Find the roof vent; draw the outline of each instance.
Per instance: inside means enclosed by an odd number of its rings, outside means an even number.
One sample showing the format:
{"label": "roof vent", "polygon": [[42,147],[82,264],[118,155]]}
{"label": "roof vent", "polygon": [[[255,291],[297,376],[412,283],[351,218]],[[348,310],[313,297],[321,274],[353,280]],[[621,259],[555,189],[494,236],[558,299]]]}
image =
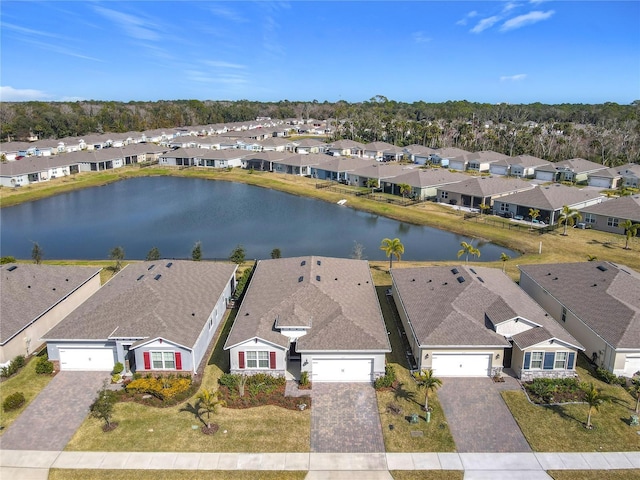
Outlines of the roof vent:
{"label": "roof vent", "polygon": [[139,281],[144,277],[144,273],[143,275],[140,275],[137,279],[137,281]]}
{"label": "roof vent", "polygon": [[321,276],[319,275],[316,276],[316,281],[319,281],[317,282],[321,281]]}
{"label": "roof vent", "polygon": [[414,278],[410,281],[415,282],[415,278]]}
{"label": "roof vent", "polygon": [[157,282],[161,277],[162,275],[160,274],[156,275],[154,278]]}
{"label": "roof vent", "polygon": [[459,272],[457,268],[454,268],[450,271],[455,275],[457,275]]}
{"label": "roof vent", "polygon": [[465,281],[465,280],[463,276],[459,276],[458,275],[457,280],[460,283],[464,283]]}
{"label": "roof vent", "polygon": [[445,282],[441,285],[445,286],[448,285],[448,282]]}
{"label": "roof vent", "polygon": [[303,260],[300,265],[303,266],[307,265],[306,264],[306,261],[304,260]]}
{"label": "roof vent", "polygon": [[559,279],[557,278],[559,277],[554,277],[553,279],[554,281]]}
{"label": "roof vent", "polygon": [[484,283],[484,280],[480,277],[478,275],[477,279],[482,283]]}
{"label": "roof vent", "polygon": [[170,262],[166,264],[166,268],[170,268],[173,264],[173,262]]}
{"label": "roof vent", "polygon": [[603,272],[609,270],[603,265],[598,265],[597,268],[598,269]]}
{"label": "roof vent", "polygon": [[19,267],[15,265],[13,265],[6,269],[10,272],[13,271]]}
{"label": "roof vent", "polygon": [[321,260],[318,260],[317,263],[318,266],[322,265],[321,264]]}
{"label": "roof vent", "polygon": [[301,275],[298,279],[299,284],[301,282],[302,282],[304,277],[302,276]]}
{"label": "roof vent", "polygon": [[472,268],[468,269],[474,274],[476,274],[476,271]]}
{"label": "roof vent", "polygon": [[593,287],[597,287],[597,283],[595,283],[591,286]]}
{"label": "roof vent", "polygon": [[153,264],[148,267],[148,271],[152,270],[155,266],[155,264]]}

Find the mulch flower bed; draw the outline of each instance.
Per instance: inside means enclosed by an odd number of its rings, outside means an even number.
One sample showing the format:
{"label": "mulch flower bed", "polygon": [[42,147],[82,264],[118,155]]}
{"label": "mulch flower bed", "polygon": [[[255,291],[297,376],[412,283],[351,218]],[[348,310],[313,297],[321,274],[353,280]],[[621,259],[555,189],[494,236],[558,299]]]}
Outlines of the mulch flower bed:
{"label": "mulch flower bed", "polygon": [[299,397],[288,397],[284,395],[285,391],[285,385],[278,386],[269,392],[262,391],[251,394],[247,388],[245,391],[245,395],[240,397],[237,389],[230,390],[227,386],[220,385],[219,390],[221,394],[221,398],[226,402],[226,407],[238,409],[249,408],[266,405],[273,405],[292,410],[300,410],[299,405],[304,403],[308,409],[311,404],[311,397],[307,396]]}

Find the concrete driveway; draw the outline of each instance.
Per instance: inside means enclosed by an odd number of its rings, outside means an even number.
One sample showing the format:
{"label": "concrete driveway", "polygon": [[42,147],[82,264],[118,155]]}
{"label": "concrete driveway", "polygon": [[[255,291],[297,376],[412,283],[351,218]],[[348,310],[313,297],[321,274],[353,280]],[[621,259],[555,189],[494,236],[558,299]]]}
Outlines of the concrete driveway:
{"label": "concrete driveway", "polygon": [[532,452],[520,429],[500,395],[500,391],[507,389],[520,389],[519,383],[514,378],[506,377],[505,383],[495,383],[488,377],[481,378],[442,378],[443,383],[437,394],[445,414],[456,445],[457,451],[461,453],[484,452]]}
{"label": "concrete driveway", "polygon": [[86,418],[97,392],[101,387],[104,380],[110,378],[110,372],[67,372],[58,373],[0,438],[1,445],[3,450],[35,450],[58,451],[63,450],[75,432]]}
{"label": "concrete driveway", "polygon": [[360,383],[314,383],[312,389],[312,396],[313,402],[311,420],[311,452],[320,453],[368,453],[385,452],[375,390],[372,385]]}

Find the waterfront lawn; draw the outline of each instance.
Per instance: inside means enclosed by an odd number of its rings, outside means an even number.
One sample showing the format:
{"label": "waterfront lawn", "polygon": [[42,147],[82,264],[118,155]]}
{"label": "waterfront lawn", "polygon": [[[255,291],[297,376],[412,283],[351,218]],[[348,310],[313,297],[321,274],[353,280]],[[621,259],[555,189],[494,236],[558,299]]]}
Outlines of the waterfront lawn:
{"label": "waterfront lawn", "polygon": [[[195,401],[195,397],[175,407],[160,408],[150,407],[130,402],[116,403],[113,420],[120,425],[110,433],[102,433],[101,422],[88,417],[67,445],[66,450],[79,451],[97,451],[224,452],[308,452],[310,448],[310,410],[293,411],[274,406],[264,406],[241,410],[222,408],[212,416],[212,422],[219,425],[219,431],[213,435],[203,435],[200,430],[202,423],[196,419],[194,414],[186,411]],[[204,370],[202,388],[218,388],[217,380],[223,372],[228,371],[228,354],[223,347],[235,317],[236,310],[232,310],[223,323],[209,361]]]}
{"label": "waterfront lawn", "polygon": [[133,479],[140,480],[217,480],[221,479],[230,480],[303,480],[308,472],[305,471],[252,471],[248,470],[234,471],[216,470],[212,471],[200,470],[124,470],[62,469],[51,469],[47,480],[129,480]]}
{"label": "waterfront lawn", "polygon": [[640,437],[637,433],[640,429],[629,425],[631,415],[635,406],[635,402],[629,393],[620,386],[606,384],[593,376],[587,367],[586,363],[581,357],[577,369],[580,381],[589,383],[593,382],[596,387],[602,390],[603,395],[610,397],[611,401],[601,405],[599,411],[593,412],[592,416],[593,430],[586,430],[585,425],[587,418],[588,408],[587,404],[570,404],[559,406],[542,406],[530,404],[522,391],[507,391],[502,393],[503,398],[521,429],[525,437],[534,451],[549,452],[640,451]]}
{"label": "waterfront lawn", "polygon": [[35,373],[35,368],[38,361],[36,356],[30,358],[23,368],[16,374],[8,379],[4,379],[0,385],[0,404],[1,406],[7,396],[16,392],[22,392],[26,400],[24,405],[18,409],[6,413],[0,406],[0,424],[4,428],[0,431],[0,435],[7,429],[51,380],[53,375],[43,375]]}
{"label": "waterfront lawn", "polygon": [[[455,452],[455,444],[436,394],[432,393],[429,398],[429,404],[433,409],[430,423],[426,423],[423,407],[424,403],[424,391],[419,391],[415,381],[411,375],[404,353],[405,349],[402,344],[396,323],[394,309],[386,297],[385,292],[390,285],[376,287],[391,344],[392,352],[387,355],[387,364],[392,366],[396,372],[397,383],[394,388],[377,391],[378,406],[386,452]],[[410,424],[409,417],[414,413],[418,415],[420,421],[416,424]],[[389,409],[389,405],[399,408],[400,412]]]}

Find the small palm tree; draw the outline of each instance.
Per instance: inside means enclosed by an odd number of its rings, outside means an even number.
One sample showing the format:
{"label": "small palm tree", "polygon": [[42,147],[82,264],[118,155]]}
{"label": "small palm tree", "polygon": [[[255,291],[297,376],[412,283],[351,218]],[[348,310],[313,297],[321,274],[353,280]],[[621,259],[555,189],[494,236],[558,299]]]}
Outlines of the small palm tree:
{"label": "small palm tree", "polygon": [[635,236],[640,228],[640,224],[634,224],[631,220],[627,219],[622,223],[620,225],[625,231],[626,240],[624,249],[629,249],[628,244],[631,237]]}
{"label": "small palm tree", "polygon": [[408,194],[412,191],[412,187],[409,185],[405,183],[402,183],[398,185],[399,190],[403,198],[405,198],[407,194]]}
{"label": "small palm tree", "polygon": [[401,242],[399,238],[390,239],[386,238],[382,240],[380,248],[381,250],[385,251],[386,256],[390,258],[390,264],[389,268],[392,269],[392,262],[394,255],[399,262],[404,251],[404,246]]}
{"label": "small palm tree", "polygon": [[559,223],[564,225],[563,235],[566,236],[567,234],[567,226],[574,226],[575,222],[582,219],[580,213],[576,210],[572,209],[566,205],[564,205],[559,215]]}
{"label": "small palm tree", "polygon": [[588,385],[583,386],[585,393],[585,401],[588,405],[588,416],[587,421],[586,428],[591,429],[592,427],[591,418],[593,411],[598,411],[601,405],[605,402],[605,398],[602,394],[600,389],[596,388],[592,382]]}
{"label": "small palm tree", "polygon": [[429,411],[429,407],[428,402],[430,392],[434,392],[442,385],[442,381],[438,378],[434,376],[432,369],[424,369],[419,372],[415,372],[413,375],[416,380],[418,387],[425,389],[425,411]]}
{"label": "small palm tree", "polygon": [[199,412],[202,411],[207,414],[207,427],[211,429],[210,415],[213,413],[217,413],[218,408],[227,404],[224,400],[220,399],[220,392],[212,389],[204,389],[198,394],[197,399],[196,407]]}
{"label": "small palm tree", "polygon": [[373,190],[379,186],[378,180],[374,178],[368,178],[366,182],[366,186],[369,188],[371,188],[371,192],[373,195]]}
{"label": "small palm tree", "polygon": [[529,211],[529,215],[531,219],[532,223],[533,222],[540,216],[540,210],[538,209],[530,208]]}
{"label": "small palm tree", "polygon": [[511,257],[505,253],[503,252],[502,251],[500,258],[503,263],[503,266],[502,271],[505,272],[506,264],[506,263]]}
{"label": "small palm tree", "polygon": [[458,251],[457,256],[459,258],[466,253],[465,263],[468,263],[468,259],[469,255],[480,257],[480,250],[474,247],[472,243],[463,242],[460,244],[462,248]]}

